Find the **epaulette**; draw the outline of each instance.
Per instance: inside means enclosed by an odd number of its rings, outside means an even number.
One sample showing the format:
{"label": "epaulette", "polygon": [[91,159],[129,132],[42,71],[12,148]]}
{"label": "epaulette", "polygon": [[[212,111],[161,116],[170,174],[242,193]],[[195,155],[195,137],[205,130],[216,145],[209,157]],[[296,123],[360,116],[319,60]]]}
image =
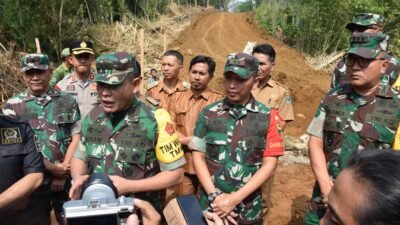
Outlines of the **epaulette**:
{"label": "epaulette", "polygon": [[273,81],[279,86],[280,86],[285,89],[289,90],[290,89],[286,86],[275,80]]}
{"label": "epaulette", "polygon": [[158,86],[159,82],[157,81],[153,81],[155,82],[147,83],[146,84],[146,90],[152,89],[153,88],[157,86]]}
{"label": "epaulette", "polygon": [[151,97],[148,96],[144,99],[146,99],[146,102],[150,103],[152,106],[157,107],[160,105],[160,102],[155,99]]}
{"label": "epaulette", "polygon": [[182,80],[182,85],[188,89],[190,90],[191,88],[191,86],[189,82],[183,81]]}

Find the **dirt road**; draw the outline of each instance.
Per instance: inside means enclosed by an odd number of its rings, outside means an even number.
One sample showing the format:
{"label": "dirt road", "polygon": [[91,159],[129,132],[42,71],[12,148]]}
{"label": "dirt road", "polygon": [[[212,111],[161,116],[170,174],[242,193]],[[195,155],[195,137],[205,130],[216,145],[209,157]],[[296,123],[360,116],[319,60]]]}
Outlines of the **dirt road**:
{"label": "dirt road", "polygon": [[[224,13],[213,11],[209,11],[201,14],[185,29],[177,40],[170,46],[180,50],[185,56],[185,68],[181,78],[187,80],[188,65],[191,58],[198,54],[205,54],[213,57],[217,63],[216,74],[211,86],[215,90],[222,92],[222,73],[227,54],[235,52],[241,52],[248,41],[271,44],[275,49],[277,53],[276,67],[273,73],[275,79],[289,87],[293,98],[295,115],[295,121],[289,124],[285,133],[289,135],[296,136],[303,134],[316,109],[323,95],[329,87],[330,75],[323,72],[315,71],[306,64],[303,56],[295,50],[270,36],[263,33],[253,23],[248,14]],[[309,165],[279,165],[275,179],[273,194],[273,205],[268,225],[301,225],[314,181]]]}

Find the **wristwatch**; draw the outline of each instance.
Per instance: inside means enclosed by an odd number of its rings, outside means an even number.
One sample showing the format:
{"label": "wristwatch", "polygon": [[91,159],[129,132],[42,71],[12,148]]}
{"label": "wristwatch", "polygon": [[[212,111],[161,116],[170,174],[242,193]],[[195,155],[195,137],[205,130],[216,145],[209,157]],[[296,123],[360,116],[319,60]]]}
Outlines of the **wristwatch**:
{"label": "wristwatch", "polygon": [[223,192],[217,189],[217,190],[209,194],[207,198],[208,198],[208,200],[210,203],[214,201],[217,196],[222,194]]}

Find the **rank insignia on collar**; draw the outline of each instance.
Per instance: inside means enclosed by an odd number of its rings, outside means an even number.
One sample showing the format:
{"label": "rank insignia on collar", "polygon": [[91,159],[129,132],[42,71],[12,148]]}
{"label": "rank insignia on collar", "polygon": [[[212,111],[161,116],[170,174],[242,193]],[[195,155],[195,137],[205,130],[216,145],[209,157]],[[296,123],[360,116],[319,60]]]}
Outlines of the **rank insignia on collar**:
{"label": "rank insignia on collar", "polygon": [[17,127],[13,128],[1,128],[1,138],[2,144],[15,144],[22,143],[22,140],[19,128]]}

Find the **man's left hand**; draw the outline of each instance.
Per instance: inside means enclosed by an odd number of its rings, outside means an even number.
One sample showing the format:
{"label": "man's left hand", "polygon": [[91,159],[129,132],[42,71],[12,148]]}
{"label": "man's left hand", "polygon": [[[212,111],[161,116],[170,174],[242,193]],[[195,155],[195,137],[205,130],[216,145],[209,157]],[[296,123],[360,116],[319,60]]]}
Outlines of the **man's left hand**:
{"label": "man's left hand", "polygon": [[240,202],[240,200],[232,193],[230,194],[224,193],[222,194],[217,196],[213,202],[211,204],[211,208],[212,206],[214,212],[218,214],[220,217],[224,217],[230,214]]}

